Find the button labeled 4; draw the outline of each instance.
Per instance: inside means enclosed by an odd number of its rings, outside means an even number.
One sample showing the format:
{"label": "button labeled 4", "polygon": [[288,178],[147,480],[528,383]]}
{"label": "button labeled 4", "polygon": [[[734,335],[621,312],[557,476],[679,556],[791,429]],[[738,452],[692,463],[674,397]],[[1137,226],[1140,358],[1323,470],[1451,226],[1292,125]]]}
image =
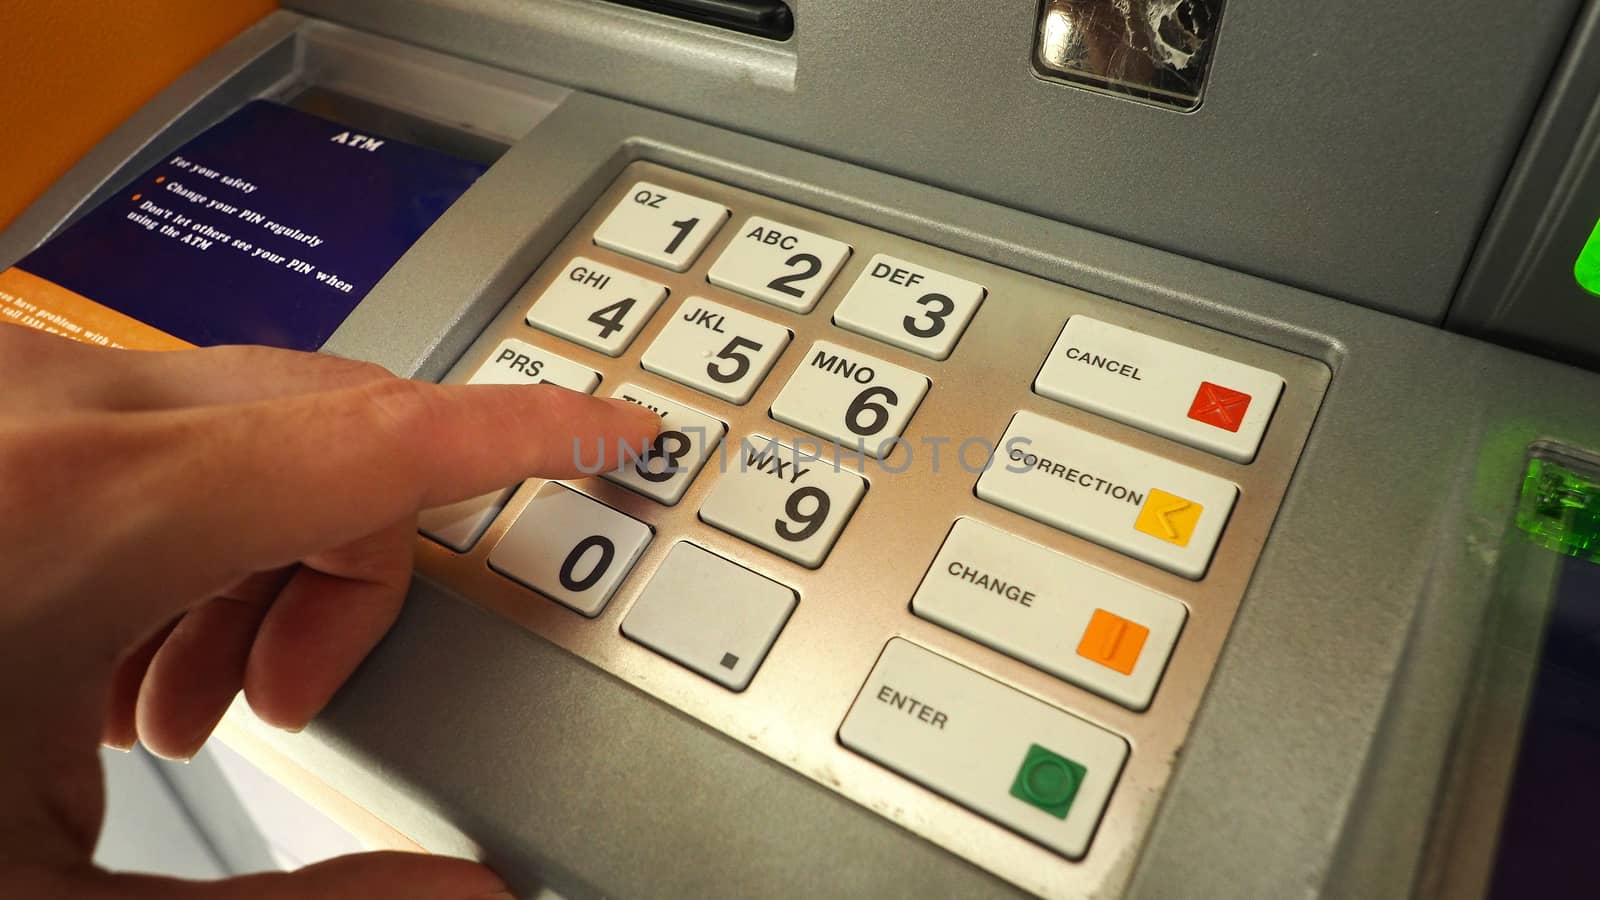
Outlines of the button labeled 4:
{"label": "button labeled 4", "polygon": [[528,324],[614,357],[626,348],[668,294],[666,287],[582,256],[573,259],[528,311],[526,318]]}

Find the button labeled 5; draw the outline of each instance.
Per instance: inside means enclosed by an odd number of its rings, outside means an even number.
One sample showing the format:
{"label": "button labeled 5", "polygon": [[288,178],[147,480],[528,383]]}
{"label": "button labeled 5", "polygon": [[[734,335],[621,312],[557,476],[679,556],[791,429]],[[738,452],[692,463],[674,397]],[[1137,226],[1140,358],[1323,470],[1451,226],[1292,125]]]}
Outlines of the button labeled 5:
{"label": "button labeled 5", "polygon": [[642,368],[732,403],[742,404],[748,401],[790,340],[790,333],[786,328],[700,297],[689,297],[641,357]]}
{"label": "button labeled 5", "polygon": [[920,374],[830,342],[819,340],[772,404],[771,413],[775,419],[880,459],[891,450],[929,387],[929,380]]}
{"label": "button labeled 5", "polygon": [[741,226],[740,231],[709,270],[708,279],[712,284],[800,313],[811,310],[851,253],[850,246],[839,241],[759,217],[751,217]]}
{"label": "button labeled 5", "polygon": [[985,287],[884,254],[874,256],[833,314],[834,324],[939,361],[948,357],[985,296]]}
{"label": "button labeled 5", "polygon": [[614,357],[625,349],[668,294],[666,287],[581,256],[573,259],[528,311],[526,318],[528,324]]}
{"label": "button labeled 5", "polygon": [[729,215],[728,209],[720,204],[642,181],[636,183],[595,231],[594,240],[600,246],[679,272],[687,270]]}

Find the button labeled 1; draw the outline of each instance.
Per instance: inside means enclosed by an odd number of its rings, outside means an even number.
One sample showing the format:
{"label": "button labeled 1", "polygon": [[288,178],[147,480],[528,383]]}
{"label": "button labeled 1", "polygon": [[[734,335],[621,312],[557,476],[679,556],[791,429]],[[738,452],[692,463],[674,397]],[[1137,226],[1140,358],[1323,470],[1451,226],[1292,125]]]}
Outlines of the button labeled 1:
{"label": "button labeled 1", "polygon": [[582,256],[573,259],[527,312],[526,320],[528,324],[614,357],[625,349],[668,294],[666,287]]}
{"label": "button labeled 1", "polygon": [[[597,372],[520,340],[506,339],[495,349],[469,380],[468,384],[530,384],[549,383],[585,393],[592,393],[601,381]],[[419,530],[426,536],[460,553],[465,553],[474,546],[512,495],[515,485],[445,506],[422,511],[419,516]]]}
{"label": "button labeled 1", "polygon": [[488,556],[491,568],[588,617],[598,616],[653,536],[648,526],[570,489],[553,483],[543,486]]}
{"label": "button labeled 1", "polygon": [[689,297],[642,355],[641,366],[647,370],[735,404],[743,404],[749,400],[790,340],[790,332],[781,326],[700,297]]}
{"label": "button labeled 1", "polygon": [[948,357],[987,293],[983,286],[883,254],[875,255],[836,309],[832,320],[839,326],[936,360]]}
{"label": "button labeled 1", "polygon": [[819,567],[867,489],[864,478],[766,437],[754,435],[742,440],[731,463],[699,511],[701,520],[809,568]]}
{"label": "button labeled 1", "polygon": [[807,357],[774,401],[771,408],[772,418],[880,459],[892,449],[928,389],[930,381],[923,375],[827,341],[816,341]]}
{"label": "button labeled 1", "polygon": [[842,744],[957,802],[1074,860],[1085,854],[1129,752],[1125,741],[1113,734],[902,639],[891,639],[846,717],[838,735]]}
{"label": "button labeled 1", "polygon": [[720,441],[726,429],[721,421],[631,384],[623,384],[611,395],[650,409],[661,418],[661,430],[648,448],[636,448],[638,459],[619,469],[603,473],[604,477],[666,505],[674,505],[679,501],[713,449]]}
{"label": "button labeled 1", "polygon": [[745,690],[798,602],[794,590],[691,544],[676,543],[621,623],[626,636],[735,691]]}
{"label": "button labeled 1", "polygon": [[595,231],[594,240],[600,246],[679,272],[687,271],[729,214],[728,208],[716,203],[642,181],[636,183]]}
{"label": "button labeled 1", "polygon": [[801,313],[810,312],[852,252],[850,246],[839,241],[759,217],[751,217],[741,226],[740,231],[709,270],[708,279],[712,284]]}

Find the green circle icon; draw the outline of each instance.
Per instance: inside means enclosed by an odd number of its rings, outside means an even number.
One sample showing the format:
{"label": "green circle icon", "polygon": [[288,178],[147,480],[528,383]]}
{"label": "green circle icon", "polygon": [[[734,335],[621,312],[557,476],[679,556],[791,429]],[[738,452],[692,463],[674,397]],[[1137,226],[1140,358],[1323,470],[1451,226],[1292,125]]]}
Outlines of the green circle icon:
{"label": "green circle icon", "polygon": [[1031,801],[1042,806],[1057,806],[1067,803],[1077,791],[1077,777],[1065,760],[1052,756],[1040,756],[1030,760],[1025,764],[1021,780],[1023,789]]}

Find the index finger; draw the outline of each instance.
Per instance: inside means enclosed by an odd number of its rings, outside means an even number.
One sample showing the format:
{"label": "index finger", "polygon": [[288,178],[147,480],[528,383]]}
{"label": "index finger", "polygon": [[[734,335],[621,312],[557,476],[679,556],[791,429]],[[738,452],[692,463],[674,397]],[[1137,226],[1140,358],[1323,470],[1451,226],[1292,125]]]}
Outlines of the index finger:
{"label": "index finger", "polygon": [[550,385],[524,386],[496,385],[441,386],[394,379],[332,392],[287,397],[253,404],[120,415],[112,435],[99,435],[95,454],[77,457],[96,471],[74,474],[74,490],[95,492],[92,502],[65,505],[66,527],[91,538],[80,543],[84,551],[74,595],[123,597],[115,614],[127,628],[141,631],[250,572],[275,568],[370,535],[425,508],[461,500],[531,477],[568,477],[621,462],[624,450],[642,452],[659,427],[657,416],[630,403],[595,398]]}

